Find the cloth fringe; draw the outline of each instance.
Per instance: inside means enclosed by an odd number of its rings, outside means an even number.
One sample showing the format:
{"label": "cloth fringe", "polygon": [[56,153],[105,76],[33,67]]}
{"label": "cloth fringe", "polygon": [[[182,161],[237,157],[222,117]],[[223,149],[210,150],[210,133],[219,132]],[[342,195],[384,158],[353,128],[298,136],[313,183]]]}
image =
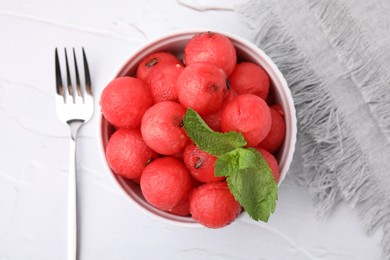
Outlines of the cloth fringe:
{"label": "cloth fringe", "polygon": [[[286,78],[292,93],[297,112],[298,126],[298,132],[302,135],[301,146],[303,157],[303,167],[310,179],[309,188],[317,208],[317,212],[320,217],[326,217],[340,200],[344,199],[357,209],[368,233],[374,233],[379,227],[383,227],[384,235],[382,241],[384,259],[390,259],[390,202],[379,192],[378,179],[372,173],[368,165],[367,159],[361,150],[358,142],[351,133],[342,113],[335,104],[324,83],[311,67],[304,54],[297,47],[294,40],[283,26],[281,20],[272,12],[271,8],[255,0],[253,0],[235,8],[252,30],[254,43],[267,53],[273,60]],[[369,87],[361,88],[366,90],[365,95],[370,108],[377,116],[377,121],[381,120],[385,134],[390,121],[383,122],[388,115],[382,116],[381,105],[369,100],[373,96]],[[352,74],[364,69],[364,65],[357,66],[358,62],[350,62]],[[383,82],[382,78],[378,83],[373,79],[363,81],[355,75],[356,80],[365,84],[374,82],[374,88]],[[343,14],[335,14],[329,22],[340,18]],[[326,10],[322,10],[323,17]],[[360,47],[352,47],[357,50]],[[372,75],[376,74],[375,69]]]}
{"label": "cloth fringe", "polygon": [[360,28],[351,17],[347,8],[340,2],[328,0],[305,0],[308,6],[318,20],[330,40],[330,42],[335,49],[339,59],[345,64],[348,69],[348,74],[359,89],[363,98],[386,138],[390,143],[390,82],[386,71],[377,60],[377,56],[372,47],[366,39]]}

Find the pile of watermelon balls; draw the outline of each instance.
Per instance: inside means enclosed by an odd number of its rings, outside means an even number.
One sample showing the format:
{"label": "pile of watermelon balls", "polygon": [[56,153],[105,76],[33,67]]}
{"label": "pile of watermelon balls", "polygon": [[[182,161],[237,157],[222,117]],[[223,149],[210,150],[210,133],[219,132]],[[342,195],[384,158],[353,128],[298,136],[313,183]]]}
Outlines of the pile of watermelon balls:
{"label": "pile of watermelon balls", "polygon": [[236,50],[230,39],[220,33],[202,32],[194,35],[185,46],[183,62],[170,52],[156,52],[145,57],[139,64],[135,75],[114,78],[103,90],[100,101],[101,111],[105,119],[116,129],[110,137],[105,150],[107,162],[113,172],[138,184],[146,201],[156,208],[180,216],[190,216],[196,221],[209,228],[221,228],[233,222],[243,209],[229,190],[224,177],[214,176],[214,165],[217,157],[199,149],[187,135],[183,127],[183,121],[187,108],[191,108],[197,112],[212,130],[221,132],[236,131],[242,133],[249,147],[254,147],[263,155],[272,171],[275,181],[279,181],[279,172],[278,163],[274,155],[282,145],[285,137],[285,126],[283,110],[273,97],[268,74],[259,65],[245,61],[237,61]]}

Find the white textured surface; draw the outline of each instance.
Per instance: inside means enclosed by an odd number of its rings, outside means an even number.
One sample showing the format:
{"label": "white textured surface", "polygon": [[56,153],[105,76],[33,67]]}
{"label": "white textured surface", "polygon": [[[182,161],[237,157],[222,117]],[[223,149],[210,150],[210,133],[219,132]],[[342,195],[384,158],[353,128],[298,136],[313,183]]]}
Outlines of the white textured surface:
{"label": "white textured surface", "polygon": [[[66,196],[68,153],[68,128],[57,120],[55,112],[54,87],[54,47],[84,46],[89,60],[96,97],[127,57],[148,40],[174,30],[192,28],[218,29],[246,37],[248,32],[233,12],[226,10],[200,11],[186,7],[173,0],[165,1],[117,1],[114,5],[107,1],[75,0],[58,2],[45,0],[0,0],[0,111],[1,128],[0,141],[0,259],[66,259]],[[81,130],[77,155],[80,187],[81,219],[81,259],[297,259],[324,259],[328,260],[359,259],[380,259],[380,233],[370,237],[366,235],[353,210],[342,203],[330,218],[324,221],[316,220],[315,213],[306,188],[298,185],[288,177],[281,186],[277,208],[269,223],[256,223],[245,216],[226,228],[217,230],[202,228],[183,228],[159,222],[138,210],[124,195],[105,170],[98,149],[97,116]],[[299,159],[295,161],[290,171],[291,175],[300,171]],[[235,4],[244,1],[229,1],[224,5],[228,9]],[[181,3],[206,3],[206,1],[186,1]]]}

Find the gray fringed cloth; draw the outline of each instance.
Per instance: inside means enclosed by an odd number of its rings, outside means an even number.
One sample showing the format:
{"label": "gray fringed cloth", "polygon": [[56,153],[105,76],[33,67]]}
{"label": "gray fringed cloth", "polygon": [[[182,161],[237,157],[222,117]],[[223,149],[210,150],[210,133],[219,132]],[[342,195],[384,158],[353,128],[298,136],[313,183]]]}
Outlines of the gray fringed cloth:
{"label": "gray fringed cloth", "polygon": [[252,41],[267,53],[274,61],[285,76],[291,90],[297,111],[298,127],[298,145],[302,155],[303,174],[291,177],[303,180],[308,185],[320,216],[326,217],[340,200],[344,200],[355,208],[370,235],[379,229],[383,230],[383,259],[390,259],[390,0],[356,0],[352,1],[312,0],[253,0],[236,7],[235,11],[250,28],[253,36]]}

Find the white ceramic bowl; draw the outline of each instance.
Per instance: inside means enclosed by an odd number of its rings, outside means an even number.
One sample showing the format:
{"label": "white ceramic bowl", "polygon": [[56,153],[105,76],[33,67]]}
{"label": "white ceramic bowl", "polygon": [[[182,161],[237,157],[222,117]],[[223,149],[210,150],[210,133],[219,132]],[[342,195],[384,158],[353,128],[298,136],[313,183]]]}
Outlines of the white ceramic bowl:
{"label": "white ceramic bowl", "polygon": [[[224,32],[212,30],[213,32],[220,33],[228,37],[235,46],[239,60],[244,60],[259,64],[266,70],[271,79],[272,83],[271,87],[276,100],[282,107],[285,113],[286,135],[284,143],[276,156],[279,164],[281,174],[279,184],[280,185],[284,179],[290,166],[295,148],[296,136],[297,129],[295,111],[294,105],[291,94],[285,79],[277,67],[273,62],[265,53],[252,43],[240,37]],[[99,127],[100,125],[101,150],[107,170],[132,202],[147,213],[152,215],[164,221],[190,227],[200,226],[190,217],[183,217],[174,215],[157,209],[146,202],[138,186],[116,174],[110,169],[106,161],[104,152],[109,138],[114,129],[101,114]],[[203,32],[206,30],[188,30],[172,33],[156,39],[150,42],[131,55],[120,68],[115,77],[127,76],[131,76],[135,74],[137,66],[142,59],[148,55],[160,51],[167,51],[175,54],[182,58],[185,45],[196,33]]]}

